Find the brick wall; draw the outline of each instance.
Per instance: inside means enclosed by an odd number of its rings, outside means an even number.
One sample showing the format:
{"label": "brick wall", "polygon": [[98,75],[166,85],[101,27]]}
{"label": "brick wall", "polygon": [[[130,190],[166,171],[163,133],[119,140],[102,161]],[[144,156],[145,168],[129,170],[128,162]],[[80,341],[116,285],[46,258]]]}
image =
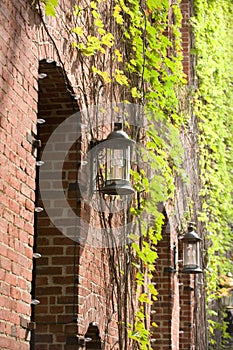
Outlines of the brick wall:
{"label": "brick wall", "polygon": [[183,59],[183,68],[185,75],[186,73],[187,82],[190,83],[191,79],[191,58],[190,54],[191,44],[191,27],[190,23],[191,9],[191,0],[182,0],[181,3],[181,10],[183,18],[182,21],[181,35],[182,39]]}
{"label": "brick wall", "polygon": [[159,325],[155,329],[155,331],[152,337],[152,345],[154,349],[168,350],[172,348],[173,349],[180,350],[179,337],[179,331],[180,323],[179,319],[180,303],[179,297],[178,270],[177,258],[178,246],[177,233],[174,228],[172,217],[165,216],[166,218],[162,233],[163,237],[162,241],[159,242],[158,247],[158,253],[159,259],[156,264],[158,264],[154,278],[158,292],[159,292],[158,299],[152,308],[152,321]]}
{"label": "brick wall", "polygon": [[[93,322],[97,324],[100,333],[99,338],[105,338],[106,348],[117,340],[112,307],[112,288],[109,281],[109,269],[106,251],[86,245],[85,238],[80,247],[79,242],[63,235],[53,223],[45,210],[43,212],[36,214],[36,251],[42,254],[42,258],[35,261],[34,270],[34,297],[40,301],[39,305],[33,307],[33,319],[37,326],[33,334],[32,344],[33,348],[47,350],[76,348],[79,343],[81,344],[86,333],[88,338],[88,328]],[[44,147],[51,135],[63,121],[69,118],[77,109],[76,101],[70,93],[71,89],[67,87],[61,68],[57,67],[55,62],[48,63],[44,59],[40,64],[40,72],[47,76],[39,81],[39,102],[38,117],[46,121],[39,129],[39,137],[42,142],[42,148],[38,159],[41,159]],[[64,163],[62,172],[63,188],[70,206],[77,215],[83,217],[88,222],[90,218],[89,208],[81,199],[81,195],[78,189],[78,182],[77,171],[80,164],[83,148],[79,140],[71,147]],[[53,179],[58,175],[51,168],[51,181],[44,182],[38,181],[39,191],[41,183],[45,187],[48,195],[42,202],[38,192],[37,205],[43,207],[49,199],[54,210],[61,213],[64,205],[55,199],[58,182]],[[62,128],[58,138],[58,142],[50,145],[57,153],[61,151],[62,146],[68,141],[72,130]],[[87,344],[90,349],[95,343],[95,339]],[[107,336],[105,332],[107,324],[111,326]],[[76,126],[81,122],[77,113]],[[79,224],[74,228],[79,234]],[[43,169],[42,167],[38,174],[38,180],[40,180],[40,173]]]}
{"label": "brick wall", "polygon": [[195,328],[194,319],[194,283],[195,275],[182,275],[181,279],[182,287],[181,285],[180,302],[180,330],[181,328],[180,337],[180,349],[194,349],[195,344],[194,335],[194,326]]}
{"label": "brick wall", "polygon": [[1,98],[0,115],[0,246],[0,349],[15,350],[18,346],[23,350],[29,349],[28,334],[25,327],[30,319],[30,312],[32,268],[32,251],[34,230],[33,226],[35,178],[35,157],[32,153],[32,146],[27,140],[27,134],[36,133],[37,105],[37,61],[35,55],[35,44],[30,41],[30,36],[33,29],[30,23],[32,17],[26,1],[2,1],[0,7],[0,21],[1,25],[0,36],[0,94]]}
{"label": "brick wall", "polygon": [[[62,234],[53,224],[45,210],[43,212],[36,214],[35,229],[35,245],[34,249],[42,255],[41,259],[35,260],[34,269],[34,280],[33,297],[39,300],[40,304],[33,307],[33,321],[35,321],[37,326],[32,338],[32,345],[33,349],[55,349],[58,347],[62,349],[66,341],[66,334],[76,331],[74,308],[76,304],[76,296],[74,300],[74,290],[77,286],[75,266],[78,264],[74,259],[78,259],[79,250],[72,240]],[[48,63],[44,60],[40,62],[39,73],[47,74],[45,78],[39,80],[39,93],[38,118],[45,120],[45,123],[40,125],[38,132],[38,136],[42,142],[42,147],[38,156],[38,160],[41,159],[43,148],[54,130],[68,117],[74,113],[77,106],[72,97],[63,75],[62,69],[56,66],[55,62]],[[76,158],[73,150],[70,151],[70,158],[66,161],[62,175],[64,190],[67,191],[72,172],[76,170]],[[47,200],[52,199],[58,185],[58,177],[56,182],[53,178],[57,175],[51,172],[51,182],[43,183],[47,190],[49,196]],[[39,197],[39,183],[41,168],[39,168],[37,179],[37,192],[36,205],[44,208],[44,204]],[[66,133],[59,134],[59,141],[61,144],[66,142]],[[59,210],[59,204],[55,198],[53,200],[54,210]],[[69,165],[70,171],[65,171]]]}
{"label": "brick wall", "polygon": [[[98,250],[85,246],[81,247],[72,240],[60,233],[50,221],[45,211],[34,214],[34,205],[43,206],[39,198],[38,185],[38,178],[40,171],[36,166],[36,161],[40,156],[32,146],[32,139],[38,133],[44,145],[56,126],[76,111],[77,105],[72,95],[72,90],[58,65],[41,60],[49,57],[58,62],[57,53],[46,33],[35,11],[29,7],[27,2],[19,0],[3,0],[0,7],[0,74],[2,78],[0,84],[1,107],[0,112],[0,213],[1,217],[0,226],[0,349],[15,350],[19,345],[22,350],[29,350],[30,333],[28,330],[30,318],[37,323],[37,328],[31,331],[32,340],[31,347],[42,350],[71,350],[78,347],[76,335],[93,337],[93,341],[86,345],[86,349],[99,348],[99,338],[106,339],[107,348],[117,340],[116,321],[112,311],[116,301],[112,296],[114,291],[110,283],[107,250]],[[179,349],[179,298],[177,272],[164,272],[164,267],[169,267],[173,262],[172,248],[177,236],[172,228],[164,233],[164,238],[159,247],[160,263],[156,280],[160,294],[154,318],[159,326],[154,336],[158,345],[164,350],[173,345],[175,349]],[[81,158],[81,153],[77,155],[80,145],[76,144],[70,151],[63,168],[63,185],[72,209],[88,216],[87,205],[82,205],[77,200],[77,193],[72,186],[76,181],[78,162]],[[60,29],[56,19],[50,19],[49,27],[53,34],[70,80],[77,67],[73,62],[75,58],[64,43],[65,32]],[[184,15],[182,35],[184,46],[184,70],[189,76],[189,1],[182,0],[182,10]],[[190,333],[186,320],[190,307],[191,291],[185,290],[181,320],[186,335],[181,349],[185,349]],[[38,72],[49,75],[41,82],[38,91]],[[47,122],[37,130],[37,117],[44,118]],[[40,300],[40,305],[31,307],[31,297]],[[33,250],[42,254],[41,259],[33,260]],[[108,324],[108,334],[104,333]],[[32,273],[34,277],[31,288]]]}

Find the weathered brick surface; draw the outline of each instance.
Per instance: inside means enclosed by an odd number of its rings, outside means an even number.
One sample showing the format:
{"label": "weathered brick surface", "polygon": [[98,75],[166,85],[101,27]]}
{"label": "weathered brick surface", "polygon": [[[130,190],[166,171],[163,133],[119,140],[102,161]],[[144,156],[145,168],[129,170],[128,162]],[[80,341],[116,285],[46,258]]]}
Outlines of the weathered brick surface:
{"label": "weathered brick surface", "polygon": [[0,21],[1,25],[0,36],[0,94],[1,98],[0,117],[0,234],[0,273],[1,277],[0,288],[0,349],[15,350],[19,345],[22,350],[29,348],[26,330],[20,326],[20,315],[30,320],[31,308],[30,304],[31,296],[32,262],[34,202],[35,178],[35,157],[32,153],[32,148],[26,137],[27,133],[35,132],[36,128],[37,110],[37,67],[36,46],[31,39],[32,27],[30,23],[32,17],[26,1],[2,1],[0,7]]}
{"label": "weathered brick surface", "polygon": [[194,326],[195,328],[194,321],[194,283],[195,275],[181,275],[181,281],[182,285],[180,295],[181,295],[180,302],[180,326],[181,330],[180,337],[181,340],[180,349],[191,349],[194,345]]}
{"label": "weathered brick surface", "polygon": [[[40,300],[40,304],[34,307],[33,317],[38,326],[33,335],[33,342],[36,349],[53,349],[57,347],[61,349],[69,349],[68,339],[72,334],[75,339],[77,334],[84,336],[91,322],[97,322],[103,337],[106,324],[112,312],[110,299],[111,289],[109,285],[109,270],[106,255],[102,250],[92,248],[88,245],[80,247],[72,240],[62,234],[53,224],[45,211],[37,214],[36,236],[37,250],[42,254],[42,258],[36,261],[35,272],[35,282],[34,297]],[[45,119],[46,123],[40,126],[39,136],[42,141],[42,151],[50,136],[60,123],[74,113],[77,106],[75,101],[67,90],[61,70],[53,63],[47,63],[41,60],[40,71],[46,73],[47,77],[39,82],[39,118]],[[77,192],[71,188],[77,179],[77,160],[81,159],[80,144],[76,143],[70,150],[63,165],[62,178],[63,187],[70,205],[77,214],[88,220],[90,215],[87,215],[86,210],[77,199]],[[59,135],[59,142],[54,145],[55,152],[59,152],[67,141],[70,130],[65,134]],[[56,181],[48,182],[48,190],[56,190]],[[59,201],[53,200],[54,210],[59,210],[62,205]],[[108,338],[108,345],[116,340],[113,330]],[[44,202],[38,197],[38,205],[43,206]],[[52,196],[52,192],[49,192],[48,200]]]}
{"label": "weathered brick surface", "polygon": [[192,1],[188,0],[182,0],[181,3],[181,9],[183,18],[182,21],[181,35],[182,39],[183,60],[183,69],[189,84],[191,77],[191,58],[190,54],[191,44],[191,26],[190,21],[191,11]]}
{"label": "weathered brick surface", "polygon": [[163,239],[158,245],[158,253],[159,257],[158,264],[154,278],[154,282],[156,283],[156,287],[159,293],[157,302],[152,306],[152,321],[159,325],[154,330],[152,347],[155,349],[167,350],[172,348],[177,350],[180,349],[179,336],[179,329],[180,325],[179,314],[180,301],[179,298],[178,273],[177,269],[178,265],[174,266],[174,243],[178,248],[177,233],[174,229],[172,218],[167,217],[163,229]]}
{"label": "weathered brick surface", "polygon": [[[106,337],[108,346],[116,341],[116,325],[112,307],[116,301],[112,299],[113,290],[110,284],[108,263],[105,250],[91,248],[87,246],[81,248],[68,238],[62,235],[52,224],[45,211],[36,215],[36,221],[34,225],[34,203],[44,205],[38,199],[36,188],[36,154],[26,135],[37,135],[37,116],[46,119],[46,125],[40,127],[39,133],[44,145],[54,129],[66,118],[74,112],[76,103],[68,92],[67,81],[55,63],[46,63],[44,59],[51,58],[58,62],[57,54],[45,32],[37,13],[29,6],[29,2],[21,0],[2,0],[0,7],[0,94],[1,98],[0,115],[0,278],[0,350],[14,350],[19,347],[23,350],[29,350],[29,337],[25,324],[31,318],[37,322],[37,328],[32,333],[32,342],[38,350],[70,350],[78,345],[67,344],[67,336],[72,335],[85,335],[91,322],[97,322],[103,339],[106,322],[110,320],[109,333]],[[156,280],[160,294],[156,309],[157,313],[152,316],[159,326],[154,335],[155,345],[162,350],[169,349],[172,342],[174,349],[185,349],[191,336],[192,310],[190,304],[190,292],[182,295],[181,325],[184,329],[183,338],[179,335],[179,293],[176,273],[169,274],[163,272],[164,267],[169,266],[173,259],[169,249],[177,237],[172,227],[169,232],[165,232],[163,241],[159,247],[160,263]],[[77,159],[76,148],[73,146],[63,167],[63,185],[72,209],[81,211],[86,220],[94,220],[87,211],[88,205],[77,204],[76,193],[69,192],[69,184],[76,181]],[[68,34],[59,28],[57,19],[49,19],[49,27],[55,38],[58,50],[64,62],[67,74],[72,82],[72,75],[77,67],[72,64],[74,58],[68,46],[64,45],[64,37]],[[186,75],[190,75],[190,66],[189,1],[183,0],[182,9],[184,16],[182,33],[184,52],[184,68]],[[33,246],[42,254],[42,258],[34,263],[34,279],[32,292],[31,287],[33,267]],[[47,71],[48,77],[38,85],[38,71]],[[68,141],[65,134],[69,131],[64,129],[64,133],[59,136],[61,145]],[[31,308],[31,297],[39,299],[40,304]],[[61,204],[54,201],[54,207],[58,210]],[[46,186],[51,190],[49,180]],[[53,182],[54,189],[59,185]],[[59,143],[54,146],[59,150]],[[89,344],[90,349],[95,345]]]}

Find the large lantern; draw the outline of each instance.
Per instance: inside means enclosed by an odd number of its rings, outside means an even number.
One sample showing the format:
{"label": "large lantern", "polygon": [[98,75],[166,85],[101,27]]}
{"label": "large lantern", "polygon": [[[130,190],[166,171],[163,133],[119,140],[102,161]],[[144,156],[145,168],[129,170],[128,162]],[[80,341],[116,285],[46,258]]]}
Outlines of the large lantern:
{"label": "large lantern", "polygon": [[233,289],[232,289],[228,291],[228,294],[223,296],[222,299],[222,303],[226,309],[233,309]]}
{"label": "large lantern", "polygon": [[133,189],[130,182],[131,149],[135,142],[129,139],[128,135],[122,130],[122,123],[114,123],[114,130],[107,138],[103,143],[103,148],[104,146],[106,156],[105,161],[105,178],[103,187],[100,190],[102,193],[110,195],[128,195],[134,193]]}
{"label": "large lantern", "polygon": [[194,274],[201,273],[203,272],[200,266],[200,241],[202,240],[195,231],[194,228],[194,224],[190,224],[188,228],[188,232],[186,233],[182,239],[183,243],[183,268],[181,272],[183,273],[190,274]]}

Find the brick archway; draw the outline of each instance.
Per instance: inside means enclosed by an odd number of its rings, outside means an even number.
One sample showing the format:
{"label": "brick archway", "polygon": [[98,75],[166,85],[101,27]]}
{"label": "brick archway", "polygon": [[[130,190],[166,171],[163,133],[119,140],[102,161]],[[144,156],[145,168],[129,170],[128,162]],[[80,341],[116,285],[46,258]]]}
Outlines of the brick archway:
{"label": "brick archway", "polygon": [[[35,230],[34,251],[41,254],[41,259],[34,259],[32,290],[32,299],[36,299],[40,301],[40,305],[32,306],[32,319],[36,324],[36,329],[32,332],[31,343],[31,350],[44,349],[51,349],[55,346],[61,350],[65,349],[66,339],[67,335],[72,334],[76,334],[77,326],[77,311],[79,247],[74,241],[64,236],[53,224],[45,210],[39,213],[35,212]],[[42,119],[46,122],[38,125],[38,132],[37,136],[41,141],[42,146],[37,155],[37,160],[40,160],[43,149],[51,134],[63,121],[79,110],[72,95],[72,88],[68,85],[68,81],[61,67],[54,62],[42,60],[39,67],[38,119]],[[66,193],[72,209],[77,210],[76,201],[69,193],[69,184],[75,180],[72,179],[76,176],[77,168],[76,145],[70,151],[63,167],[62,177],[64,190]],[[36,206],[43,208],[44,203],[41,201],[39,184],[40,170],[38,166],[37,174]],[[48,182],[48,192],[56,191],[56,188],[51,188],[51,184]],[[61,136],[61,143],[66,141],[65,131]],[[57,205],[54,200],[54,208]]]}

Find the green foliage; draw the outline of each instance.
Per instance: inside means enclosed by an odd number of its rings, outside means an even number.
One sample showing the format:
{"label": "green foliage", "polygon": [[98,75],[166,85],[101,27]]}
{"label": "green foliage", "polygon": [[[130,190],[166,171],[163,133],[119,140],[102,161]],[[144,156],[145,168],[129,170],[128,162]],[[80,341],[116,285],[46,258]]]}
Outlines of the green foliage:
{"label": "green foliage", "polygon": [[[138,0],[115,0],[111,5],[111,12],[106,20],[105,8],[109,10],[106,2],[99,0],[92,0],[87,9],[75,4],[73,13],[77,20],[77,25],[70,30],[76,37],[72,45],[78,50],[80,61],[89,62],[90,74],[93,78],[93,88],[83,92],[85,96],[90,92],[94,95],[97,79],[105,87],[111,86],[112,91],[116,88],[132,102],[143,105],[145,114],[149,123],[145,148],[141,155],[144,161],[151,164],[153,175],[149,182],[143,169],[132,170],[137,198],[131,212],[138,222],[142,235],[142,240],[138,243],[138,236],[131,234],[133,248],[140,263],[132,262],[136,269],[137,289],[139,297],[139,304],[134,323],[127,326],[129,337],[135,341],[141,349],[151,349],[149,339],[150,335],[146,325],[146,305],[156,298],[157,292],[152,285],[146,283],[146,278],[152,276],[157,257],[156,246],[161,237],[163,217],[156,209],[159,201],[165,201],[173,196],[175,190],[174,183],[174,175],[181,172],[182,148],[179,141],[179,127],[186,124],[185,117],[177,113],[178,106],[177,87],[185,83],[182,71],[182,54],[180,29],[182,17],[178,0],[170,6],[168,0],[146,0],[143,4]],[[233,176],[232,142],[233,130],[233,72],[231,68],[233,60],[232,40],[233,34],[233,13],[231,0],[194,0],[195,14],[191,21],[195,38],[195,47],[193,52],[197,57],[197,89],[193,95],[193,109],[198,121],[198,135],[200,175],[202,186],[200,193],[202,208],[199,214],[199,221],[205,223],[207,256],[208,260],[206,271],[207,281],[207,304],[219,298],[219,276],[232,271],[232,260],[226,258],[226,252],[232,250],[232,231],[229,224],[232,224],[233,210],[232,206]],[[215,331],[219,326],[226,335],[226,324],[215,320],[217,315],[209,308],[209,324],[210,342],[216,350]],[[58,0],[40,0],[45,6],[46,15],[55,16]],[[154,218],[154,225],[150,226],[141,219],[144,212]],[[174,19],[174,23],[168,23],[169,6]],[[105,61],[108,54],[110,59],[106,68]],[[90,22],[87,27],[87,18]],[[159,128],[160,123],[164,128]]]}
{"label": "green foliage", "polygon": [[[85,68],[90,67],[89,79],[93,78],[93,87],[86,90],[83,85],[85,97],[89,94],[95,94],[98,79],[106,91],[118,89],[119,93],[132,102],[143,106],[145,118],[149,121],[144,149],[140,155],[145,163],[149,164],[152,170],[150,180],[144,170],[139,167],[132,172],[137,195],[131,213],[135,218],[140,232],[140,239],[137,235],[131,234],[131,247],[136,257],[132,264],[136,270],[136,286],[138,298],[138,304],[133,324],[128,324],[127,329],[129,338],[135,342],[137,347],[143,350],[150,350],[150,326],[148,320],[148,311],[151,303],[157,299],[157,291],[153,284],[148,281],[152,279],[158,257],[156,246],[162,238],[161,232],[164,221],[162,213],[158,211],[158,203],[173,198],[175,189],[174,178],[181,166],[182,150],[179,139],[179,128],[185,121],[183,116],[178,115],[178,99],[176,93],[177,87],[185,83],[182,67],[181,35],[180,30],[182,17],[178,0],[170,6],[168,0],[147,0],[143,4],[138,0],[116,0],[109,9],[109,2],[92,0],[87,8],[76,5],[73,12],[76,19],[76,26],[70,30],[75,39],[71,45],[77,49],[80,62],[85,62]],[[127,324],[127,320],[119,318],[119,339],[121,338],[122,324]],[[169,11],[173,12],[174,23],[168,23]],[[125,273],[120,269],[118,276],[125,278]],[[110,57],[107,67],[105,63],[105,57]],[[154,219],[148,221],[143,219],[144,216]],[[111,12],[106,20],[107,11]],[[113,18],[114,26],[110,24]],[[119,310],[123,306],[118,304]]]}
{"label": "green foliage", "polygon": [[[232,85],[233,73],[231,67],[233,58],[232,41],[233,26],[232,5],[231,0],[195,0],[195,9],[196,15],[192,20],[195,37],[195,52],[197,56],[197,67],[198,89],[194,96],[194,108],[199,121],[199,151],[202,188],[200,193],[203,202],[202,211],[199,215],[199,220],[205,223],[206,231],[206,243],[208,250],[208,262],[206,271],[207,279],[207,299],[208,303],[218,298],[219,282],[219,275],[232,271],[232,261],[226,258],[226,251],[232,251],[232,241],[233,237],[231,228],[233,213],[232,200],[233,180],[232,176],[233,168],[232,148],[233,126],[232,106],[233,102],[233,89]],[[209,322],[210,342],[214,343],[215,329],[220,326],[210,318]],[[225,326],[223,322],[222,329],[224,334]]]}
{"label": "green foliage", "polygon": [[[126,66],[126,70],[131,81],[137,79],[137,86],[131,87],[131,95],[135,102],[143,103],[145,107],[145,113],[150,124],[147,131],[147,142],[141,156],[144,162],[150,164],[154,174],[149,182],[143,169],[132,173],[136,191],[141,195],[137,197],[136,205],[130,210],[137,218],[141,228],[142,242],[135,240],[132,245],[140,262],[136,276],[138,288],[137,292],[139,296],[139,308],[136,314],[135,323],[128,328],[128,336],[138,344],[140,349],[151,349],[150,340],[150,333],[146,326],[147,312],[147,305],[157,299],[157,291],[152,284],[148,284],[148,276],[152,277],[156,264],[157,255],[156,246],[162,238],[161,234],[164,217],[157,209],[158,202],[165,201],[174,194],[174,172],[179,168],[182,155],[182,151],[179,140],[179,126],[185,121],[177,115],[177,106],[178,102],[174,87],[184,82],[181,61],[182,57],[180,49],[180,35],[179,28],[181,24],[181,18],[179,5],[173,5],[173,10],[177,20],[177,25],[171,28],[174,40],[169,40],[166,34],[168,23],[168,1],[155,2],[147,0],[146,5],[142,10],[138,1],[134,0],[127,7],[126,2],[119,1],[122,11],[126,13],[129,19],[128,31],[124,32],[125,40],[130,44],[131,50],[129,60]],[[141,217],[141,213],[153,216],[155,223],[150,227]],[[169,49],[173,53],[170,58],[167,54]],[[162,129],[157,126],[162,123]],[[165,133],[170,136],[165,137]],[[173,164],[171,168],[171,158]]]}
{"label": "green foliage", "polygon": [[48,16],[53,16],[53,18],[56,14],[56,8],[58,5],[58,0],[40,0],[43,4],[44,2],[45,8],[45,14]]}

